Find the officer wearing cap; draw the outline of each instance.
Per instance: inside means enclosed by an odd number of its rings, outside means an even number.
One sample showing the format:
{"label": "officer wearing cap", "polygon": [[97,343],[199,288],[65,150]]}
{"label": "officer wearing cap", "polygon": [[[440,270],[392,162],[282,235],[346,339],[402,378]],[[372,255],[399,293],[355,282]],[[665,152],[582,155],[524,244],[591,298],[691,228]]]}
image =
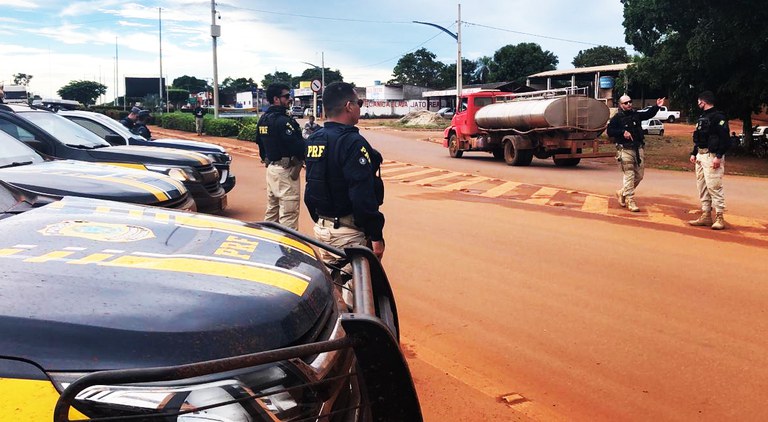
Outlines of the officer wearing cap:
{"label": "officer wearing cap", "polygon": [[301,134],[301,127],[288,113],[291,102],[290,87],[284,84],[269,84],[266,94],[272,104],[257,122],[256,140],[259,150],[260,157],[267,167],[266,180],[268,200],[264,220],[278,223],[298,231],[298,221],[300,206],[300,182],[299,177],[303,164],[305,149],[305,144]]}
{"label": "officer wearing cap", "polygon": [[135,123],[131,131],[136,134],[141,136],[148,140],[151,140],[151,132],[147,126],[147,122],[150,116],[150,110],[140,110],[137,114],[137,118]]}
{"label": "officer wearing cap", "polygon": [[620,205],[627,208],[632,212],[639,212],[640,208],[636,204],[634,197],[635,190],[644,176],[644,133],[640,122],[654,117],[664,103],[665,98],[658,98],[655,105],[643,111],[637,111],[633,109],[631,96],[623,95],[620,99],[619,109],[609,122],[606,132],[616,145],[617,149],[616,157],[620,170],[623,174],[622,188],[615,192]]}
{"label": "officer wearing cap", "polygon": [[[702,91],[698,97],[698,107],[703,111],[697,122],[693,136],[694,146],[689,159],[695,166],[697,185],[702,212],[699,218],[688,222],[691,226],[709,226],[714,230],[722,230],[727,226],[724,219],[725,201],[723,186],[725,155],[730,146],[728,121],[725,115],[714,107],[715,95],[710,91]],[[716,219],[712,220],[712,207],[716,213]]]}
{"label": "officer wearing cap", "polygon": [[139,107],[134,106],[131,109],[127,117],[120,120],[120,123],[130,130],[133,129],[138,118],[138,115],[141,110]]}
{"label": "officer wearing cap", "polygon": [[[384,186],[380,176],[381,155],[373,148],[354,125],[359,121],[362,104],[350,83],[336,82],[327,86],[323,94],[323,106],[328,119],[324,126],[307,138],[305,203],[315,224],[314,233],[317,239],[340,249],[350,246],[362,245],[370,247],[379,258],[383,256],[385,245],[383,235],[385,219],[379,209],[384,197]],[[336,258],[321,250],[321,257],[326,262],[335,262]]]}

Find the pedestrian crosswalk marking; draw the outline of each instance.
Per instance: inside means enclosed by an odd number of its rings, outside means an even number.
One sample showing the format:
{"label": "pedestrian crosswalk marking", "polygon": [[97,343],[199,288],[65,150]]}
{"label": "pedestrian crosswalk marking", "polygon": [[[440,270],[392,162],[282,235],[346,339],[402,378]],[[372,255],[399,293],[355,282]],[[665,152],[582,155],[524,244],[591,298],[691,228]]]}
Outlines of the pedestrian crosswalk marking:
{"label": "pedestrian crosswalk marking", "polygon": [[452,172],[448,172],[444,174],[427,178],[414,181],[410,181],[407,183],[417,184],[423,186],[431,183],[450,178],[460,176],[461,173]]}
{"label": "pedestrian crosswalk marking", "polygon": [[491,178],[479,176],[476,176],[471,179],[454,183],[446,186],[438,187],[438,189],[447,191],[451,191],[460,190],[469,186],[489,180]]}
{"label": "pedestrian crosswalk marking", "polygon": [[607,197],[603,197],[594,195],[587,195],[581,208],[582,211],[592,213],[607,214],[609,207],[609,201]]}
{"label": "pedestrian crosswalk marking", "polygon": [[487,197],[491,197],[493,198],[501,196],[508,192],[509,192],[521,185],[521,183],[509,181],[507,181],[498,186],[494,187],[483,193],[479,196]]}
{"label": "pedestrian crosswalk marking", "polygon": [[425,170],[421,170],[393,176],[384,175],[383,178],[387,180],[401,180],[410,178],[416,176],[433,173],[439,170],[433,169],[427,169]]}
{"label": "pedestrian crosswalk marking", "polygon": [[548,187],[543,187],[533,194],[532,194],[530,198],[524,201],[525,203],[534,204],[545,205],[561,190],[557,189]]}
{"label": "pedestrian crosswalk marking", "polygon": [[660,206],[654,205],[649,205],[644,207],[647,214],[647,218],[652,222],[661,224],[677,226],[683,226],[684,222],[677,217],[671,216],[664,212]]}

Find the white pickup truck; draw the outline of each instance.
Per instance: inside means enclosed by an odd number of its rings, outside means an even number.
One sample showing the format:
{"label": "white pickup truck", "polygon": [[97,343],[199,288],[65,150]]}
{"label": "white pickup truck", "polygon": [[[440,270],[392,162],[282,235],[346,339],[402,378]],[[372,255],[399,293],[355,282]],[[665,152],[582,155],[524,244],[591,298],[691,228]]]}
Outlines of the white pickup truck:
{"label": "white pickup truck", "polygon": [[669,122],[667,123],[672,123],[680,119],[680,111],[671,111],[665,106],[661,106],[654,118],[659,120]]}

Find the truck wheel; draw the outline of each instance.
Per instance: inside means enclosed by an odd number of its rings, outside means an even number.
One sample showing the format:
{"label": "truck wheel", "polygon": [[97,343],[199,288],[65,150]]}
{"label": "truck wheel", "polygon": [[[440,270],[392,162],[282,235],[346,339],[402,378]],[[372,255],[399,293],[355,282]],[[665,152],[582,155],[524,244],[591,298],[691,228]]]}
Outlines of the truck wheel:
{"label": "truck wheel", "polygon": [[507,164],[511,166],[528,166],[532,162],[533,156],[533,150],[528,149],[524,150],[519,150],[515,149],[513,143],[510,141],[504,143],[504,159]]}
{"label": "truck wheel", "polygon": [[500,148],[492,150],[493,157],[496,159],[504,159],[504,150],[503,148]]}
{"label": "truck wheel", "polygon": [[[553,158],[554,164],[558,167],[573,167],[577,166],[580,162],[581,158],[560,158],[562,159]],[[572,151],[569,149],[562,149],[557,151],[559,153],[569,153]],[[576,153],[581,153],[582,151],[579,147]]]}
{"label": "truck wheel", "polygon": [[667,120],[667,122],[672,123],[674,123],[676,119],[675,118],[674,116],[669,116]]}
{"label": "truck wheel", "polygon": [[452,158],[461,158],[463,155],[463,151],[459,149],[459,142],[457,137],[456,134],[452,134],[449,139],[449,153]]}

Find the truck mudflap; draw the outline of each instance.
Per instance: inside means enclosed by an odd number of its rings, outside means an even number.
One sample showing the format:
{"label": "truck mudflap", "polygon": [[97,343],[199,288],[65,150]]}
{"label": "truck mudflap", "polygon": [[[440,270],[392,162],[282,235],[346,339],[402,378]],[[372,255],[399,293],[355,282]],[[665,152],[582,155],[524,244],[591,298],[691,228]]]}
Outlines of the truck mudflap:
{"label": "truck mudflap", "polygon": [[[295,236],[311,244],[348,259],[353,269],[354,303],[352,312],[341,313],[339,323],[345,334],[341,337],[261,352],[173,366],[99,371],[88,374],[74,381],[63,390],[54,409],[53,422],[116,420],[120,415],[87,419],[78,418],[70,419],[75,403],[86,389],[96,386],[135,386],[150,383],[161,383],[165,386],[188,383],[193,379],[255,367],[293,362],[322,353],[351,351],[357,361],[353,371],[328,379],[309,381],[304,385],[289,387],[285,390],[297,388],[323,388],[327,384],[346,382],[359,387],[360,402],[352,408],[358,416],[367,415],[372,421],[422,421],[419,399],[405,358],[399,346],[399,328],[393,294],[382,265],[370,249],[363,247],[348,248],[343,251],[321,243],[300,233],[274,223],[259,223]],[[265,420],[273,420],[264,404],[275,391],[252,391],[244,396],[232,397],[200,406],[186,405],[170,412],[161,410],[155,413],[141,415],[146,419],[175,420],[179,416],[237,404],[251,403],[251,407],[261,407]]]}

